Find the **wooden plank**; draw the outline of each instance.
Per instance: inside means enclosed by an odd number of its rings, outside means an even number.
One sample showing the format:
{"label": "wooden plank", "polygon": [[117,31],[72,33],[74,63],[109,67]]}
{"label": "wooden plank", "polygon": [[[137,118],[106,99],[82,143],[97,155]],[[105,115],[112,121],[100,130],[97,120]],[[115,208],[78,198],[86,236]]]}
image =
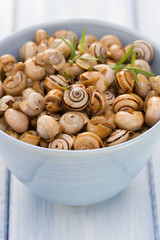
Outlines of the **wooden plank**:
{"label": "wooden plank", "polygon": [[[134,27],[134,22],[132,21],[133,17],[132,4],[132,0],[121,0],[120,5],[117,0],[107,1],[101,0],[93,2],[92,0],[87,0],[89,1],[83,0],[79,1],[71,0],[66,1],[62,0],[57,1],[35,0],[34,1],[30,0],[25,0],[23,1],[18,1],[18,5],[16,15],[16,28],[19,29],[35,24],[44,22],[53,21],[57,19],[85,18],[98,19],[112,22],[116,23],[130,27]],[[35,15],[35,9],[37,10]]]}
{"label": "wooden plank", "polygon": [[36,239],[41,240],[47,239],[48,240],[57,240],[61,239],[66,240],[112,240],[118,239],[119,240],[154,240],[151,204],[149,194],[148,175],[147,166],[145,168],[126,190],[108,201],[99,204],[86,207],[69,207],[56,204],[43,200],[36,196],[31,194],[20,182],[13,177],[11,185],[11,201],[9,231],[10,240],[32,240]]}

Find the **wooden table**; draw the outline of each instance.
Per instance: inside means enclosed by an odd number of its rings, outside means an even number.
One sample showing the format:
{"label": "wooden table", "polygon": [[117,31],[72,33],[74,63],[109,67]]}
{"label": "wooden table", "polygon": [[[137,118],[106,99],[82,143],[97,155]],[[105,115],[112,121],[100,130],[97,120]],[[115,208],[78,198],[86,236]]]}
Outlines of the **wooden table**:
{"label": "wooden table", "polygon": [[[0,158],[0,240],[100,240],[159,240],[160,214],[160,151],[160,141],[155,148],[152,158],[128,188],[118,195],[107,201],[96,205],[84,207],[69,207],[56,204],[46,201],[34,195],[24,188],[18,180],[8,172]],[[11,32],[34,24],[68,18],[90,18],[103,20],[120,24],[138,30],[142,33],[158,42],[160,38],[160,27],[159,12],[160,4],[159,0],[109,0],[99,0],[95,2],[91,0],[83,0],[79,1],[71,0],[66,1],[64,0],[53,1],[45,0],[26,0],[22,1],[14,0],[6,0],[1,3],[0,16],[0,37],[3,38]]]}

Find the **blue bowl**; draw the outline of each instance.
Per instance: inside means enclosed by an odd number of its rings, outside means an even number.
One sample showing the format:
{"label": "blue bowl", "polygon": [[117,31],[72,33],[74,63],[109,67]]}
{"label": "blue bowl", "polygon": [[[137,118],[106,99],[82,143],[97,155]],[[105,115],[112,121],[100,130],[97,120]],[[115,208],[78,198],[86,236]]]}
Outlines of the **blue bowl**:
{"label": "blue bowl", "polygon": [[[160,135],[160,122],[159,122],[146,132],[134,139],[116,146],[94,150],[74,151],[68,151],[47,149],[27,144],[15,139],[0,131],[0,143],[1,155],[7,166],[11,171],[28,189],[42,197],[53,201],[59,203],[76,206],[96,203],[110,198],[124,189],[135,177],[140,171],[150,157],[155,143],[158,139]],[[15,33],[0,42],[0,55],[7,53],[13,54],[17,58],[18,50],[25,41],[33,39],[35,31],[39,28],[44,28],[51,36],[56,30],[65,29],[74,31],[80,36],[85,25],[88,33],[93,34],[99,38],[106,34],[112,34],[119,37],[125,45],[137,39],[143,39],[151,43],[154,49],[154,59],[152,63],[153,72],[158,73],[160,66],[160,48],[157,44],[143,36],[138,32],[113,24],[92,20],[68,20],[34,26]]]}

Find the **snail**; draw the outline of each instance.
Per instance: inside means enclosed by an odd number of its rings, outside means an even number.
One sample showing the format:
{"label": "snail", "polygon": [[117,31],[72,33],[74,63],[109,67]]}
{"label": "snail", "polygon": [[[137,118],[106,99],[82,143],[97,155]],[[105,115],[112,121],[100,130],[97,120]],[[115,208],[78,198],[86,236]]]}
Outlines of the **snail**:
{"label": "snail", "polygon": [[58,89],[63,90],[65,90],[63,89],[68,87],[68,82],[65,77],[62,76],[62,75],[56,74],[58,75],[51,75],[45,78],[44,83],[44,85],[47,90],[48,91],[49,91],[55,88]]}
{"label": "snail", "polygon": [[88,94],[86,90],[84,85],[80,84],[73,84],[70,88],[64,91],[63,96],[63,97],[62,101],[64,106],[68,109],[74,111],[80,111],[84,109],[87,106],[88,102],[89,99]]}
{"label": "snail", "polygon": [[81,83],[85,85],[86,86],[93,86],[93,85],[99,90],[103,92],[107,89],[108,85],[105,77],[102,73],[94,71],[90,71],[83,73],[80,75],[80,79]]}
{"label": "snail", "polygon": [[59,111],[62,110],[61,103],[63,92],[61,90],[57,89],[53,89],[49,91],[45,97],[45,110],[49,112],[54,112],[54,113]]}
{"label": "snail", "polygon": [[134,90],[136,94],[143,98],[144,100],[151,89],[151,85],[146,76],[143,75],[139,73],[137,75],[138,81],[140,85],[139,87],[138,84],[135,82]]}
{"label": "snail", "polygon": [[109,85],[110,87],[115,79],[115,75],[113,69],[109,66],[105,64],[100,64],[95,66],[94,65],[94,69],[99,71],[99,72],[105,76],[108,87]]}
{"label": "snail", "polygon": [[106,99],[104,95],[99,89],[94,89],[96,88],[89,86],[91,87],[88,87],[87,91],[89,95],[89,100],[88,105],[86,109],[87,113],[90,115],[100,115],[104,113],[107,105]]}
{"label": "snail", "polygon": [[59,71],[64,67],[65,63],[66,62],[64,57],[62,53],[56,49],[46,49],[45,51],[37,54],[34,58],[35,61],[38,61],[36,62],[43,65],[43,66],[47,65],[51,65],[51,66],[56,69],[55,70]]}
{"label": "snail", "polygon": [[85,132],[78,134],[74,141],[74,150],[85,150],[92,149],[103,148],[104,146],[103,142],[102,141],[99,136],[98,136],[95,134],[91,132]]}
{"label": "snail", "polygon": [[104,61],[107,59],[107,53],[105,49],[101,43],[95,42],[91,44],[89,50],[91,55],[96,57],[97,59],[100,55]]}
{"label": "snail", "polygon": [[[125,51],[127,52],[131,46],[135,45],[134,50],[136,54],[136,59],[142,59],[148,62],[149,64],[152,60],[153,56],[153,49],[151,45],[147,42],[142,40],[138,40],[134,41],[134,42],[130,44],[125,47]],[[131,62],[132,58],[131,54],[128,58],[128,61]]]}
{"label": "snail", "polygon": [[19,60],[23,62],[29,58],[31,58],[37,54],[37,44],[31,41],[27,41],[29,42],[25,42],[19,50]]}
{"label": "snail", "polygon": [[8,75],[9,73],[9,76],[12,71],[14,67],[15,62],[16,64],[16,59],[14,58],[15,57],[9,54],[5,54],[1,56],[0,59],[0,73],[1,79],[5,79]]}
{"label": "snail", "polygon": [[109,136],[112,131],[112,124],[109,124],[104,116],[97,116],[88,121],[87,126],[87,131],[90,132],[94,133],[100,137],[102,139],[104,139]]}
{"label": "snail", "polygon": [[27,80],[25,75],[22,71],[18,71],[15,75],[9,77],[4,80],[3,85],[4,92],[9,95],[15,96],[21,94],[21,92],[25,89],[27,84]]}
{"label": "snail", "polygon": [[142,126],[144,122],[144,117],[142,113],[143,112],[137,111],[132,110],[134,109],[130,109],[127,111],[120,111],[116,113],[115,118],[115,123],[117,126],[119,128],[131,131],[135,131],[139,130]]}
{"label": "snail", "polygon": [[61,117],[59,122],[62,130],[62,132],[69,134],[75,134],[77,133],[83,128],[84,124],[84,119],[81,114],[78,113],[80,112],[68,112],[64,114]]}
{"label": "snail", "polygon": [[76,62],[77,65],[84,70],[92,70],[95,65],[97,65],[97,61],[91,54],[87,53],[83,53],[80,58],[77,59]]}
{"label": "snail", "polygon": [[43,79],[44,79],[44,78],[46,74],[45,69],[37,64],[36,63],[33,59],[29,59],[27,60],[26,60],[24,64],[25,64],[24,71],[24,72],[27,77],[27,78],[31,78],[33,80],[37,81],[37,80],[39,81]]}
{"label": "snail", "polygon": [[73,63],[74,64],[68,63],[67,62],[61,70],[60,69],[60,74],[69,79],[74,79],[84,72],[82,68],[80,68],[77,64]]}
{"label": "snail", "polygon": [[130,109],[128,108],[131,108],[135,110],[142,110],[143,106],[143,101],[138,95],[131,93],[133,94],[123,94],[118,96],[115,100],[113,104],[113,109],[116,114],[119,111],[126,111]]}
{"label": "snail", "polygon": [[159,95],[160,93],[160,75],[159,75],[155,77],[150,77],[149,80],[150,85],[151,83],[152,90],[154,90],[158,92]]}
{"label": "snail", "polygon": [[32,87],[33,89],[34,90],[38,93],[42,95],[44,98],[44,86],[42,81],[33,81]]}
{"label": "snail", "polygon": [[0,115],[3,115],[6,110],[13,105],[14,101],[14,98],[13,97],[9,95],[7,95],[3,96],[0,100]]}
{"label": "snail", "polygon": [[43,111],[44,105],[44,98],[39,93],[33,92],[29,94],[28,98],[19,103],[20,110],[24,113],[29,116],[36,116],[41,112]]}
{"label": "snail", "polygon": [[160,97],[154,96],[150,98],[149,99],[147,102],[147,107],[145,115],[145,123],[149,126],[151,127],[152,126],[157,123],[160,119]]}
{"label": "snail", "polygon": [[115,80],[117,87],[121,89],[125,92],[131,93],[133,89],[134,85],[134,78],[131,72],[130,71],[122,70],[120,71],[116,74],[116,78]]}
{"label": "snail", "polygon": [[54,37],[57,38],[61,38],[61,37],[65,39],[67,39],[72,42],[74,37],[77,44],[78,40],[78,38],[76,34],[72,31],[62,30],[58,30],[60,31],[56,31],[54,34]]}
{"label": "snail", "polygon": [[[98,42],[97,38],[93,35],[89,34],[86,34],[84,40],[84,42],[89,48],[91,44],[95,42]],[[80,38],[79,43],[81,43],[81,39]]]}
{"label": "snail", "polygon": [[133,67],[141,69],[148,72],[152,72],[151,69],[151,68],[148,62],[142,59],[136,59],[134,62],[134,63]]}
{"label": "snail", "polygon": [[109,49],[110,57],[116,62],[118,62],[124,57],[125,53],[124,49],[118,45],[117,44],[113,44]]}
{"label": "snail", "polygon": [[48,37],[48,35],[44,29],[38,29],[35,34],[34,36],[34,40],[37,45],[39,45],[42,40],[46,40]]}
{"label": "snail", "polygon": [[38,117],[37,126],[37,131],[40,137],[48,141],[53,141],[54,137],[60,132],[60,126],[58,122],[53,117],[45,115]]}
{"label": "snail", "polygon": [[[63,54],[65,58],[69,57],[71,53],[71,50],[69,46],[61,39],[54,39],[52,43],[53,44],[50,44],[49,48],[55,49],[62,53]],[[71,46],[72,44],[72,42],[70,40],[66,39],[64,40],[69,43]]]}
{"label": "snail", "polygon": [[40,141],[40,137],[38,135],[36,131],[32,130],[28,131],[22,134],[19,138],[19,140],[23,141],[23,142],[37,146],[38,145]]}
{"label": "snail", "polygon": [[110,50],[109,49],[112,45],[116,45],[120,47],[118,48],[122,48],[122,44],[121,40],[117,37],[113,35],[106,35],[102,37],[99,42],[104,46],[106,50]]}
{"label": "snail", "polygon": [[116,129],[116,130],[112,132],[110,136],[107,140],[107,142],[106,140],[107,146],[112,146],[125,142],[129,139],[129,131],[120,129]]}
{"label": "snail", "polygon": [[106,91],[103,93],[106,99],[107,104],[108,106],[112,106],[115,100],[115,95],[109,91]]}
{"label": "snail", "polygon": [[48,147],[52,149],[63,150],[71,150],[72,147],[74,142],[74,138],[71,136],[67,134],[62,134],[58,136],[57,136],[55,140],[52,142],[50,142]]}
{"label": "snail", "polygon": [[12,108],[9,108],[5,111],[4,116],[5,120],[10,127],[15,131],[18,133],[23,133],[27,131],[29,122],[27,116],[23,113]]}

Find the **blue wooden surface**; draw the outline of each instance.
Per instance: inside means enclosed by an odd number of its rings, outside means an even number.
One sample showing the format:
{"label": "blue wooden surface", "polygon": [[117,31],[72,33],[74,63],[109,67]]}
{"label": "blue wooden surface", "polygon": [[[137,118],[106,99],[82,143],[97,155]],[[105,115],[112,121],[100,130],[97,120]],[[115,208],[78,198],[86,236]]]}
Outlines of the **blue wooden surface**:
{"label": "blue wooden surface", "polygon": [[[12,176],[10,187],[9,174],[0,158],[0,240],[59,240],[113,240],[159,240],[160,212],[160,159],[159,161],[160,152],[159,147],[160,141],[154,151],[152,160],[148,164],[126,190],[108,201],[95,205],[87,207],[68,207],[48,202],[32,194],[27,190]],[[15,0],[4,0],[0,12],[0,36],[1,38],[7,35],[12,31],[35,24],[42,22],[53,21],[54,19],[75,18],[95,18],[117,23],[140,31],[151,38],[159,42],[160,30],[159,14],[160,0],[122,0],[120,1],[116,0],[108,1],[100,0],[95,2],[88,0],[75,1],[71,0],[66,1],[62,0],[57,1],[41,0],[25,0],[21,1]]]}

